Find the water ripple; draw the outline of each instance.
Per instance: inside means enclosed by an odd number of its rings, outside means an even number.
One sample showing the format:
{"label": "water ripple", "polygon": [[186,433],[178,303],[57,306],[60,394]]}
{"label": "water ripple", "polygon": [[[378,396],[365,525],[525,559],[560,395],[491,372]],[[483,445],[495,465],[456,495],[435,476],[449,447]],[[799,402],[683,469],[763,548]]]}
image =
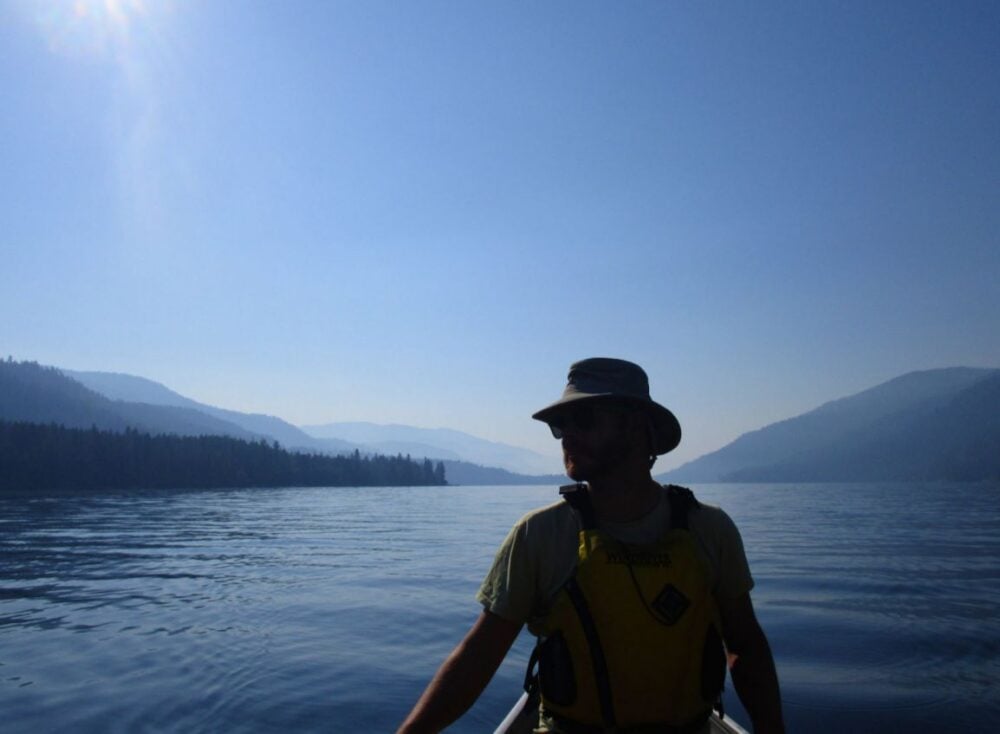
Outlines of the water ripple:
{"label": "water ripple", "polygon": [[[509,525],[524,511],[552,501],[549,488],[378,488],[362,490],[313,489],[121,493],[51,498],[0,498],[0,700],[6,731],[157,732],[391,730],[478,611],[471,597]],[[697,486],[700,498],[724,506],[741,527],[757,584],[753,598],[777,658],[791,731],[961,731],[999,715],[1000,635],[994,628],[1000,613],[1000,487],[865,485]],[[531,644],[524,636],[478,705],[453,731],[480,732],[493,726],[515,697]]]}

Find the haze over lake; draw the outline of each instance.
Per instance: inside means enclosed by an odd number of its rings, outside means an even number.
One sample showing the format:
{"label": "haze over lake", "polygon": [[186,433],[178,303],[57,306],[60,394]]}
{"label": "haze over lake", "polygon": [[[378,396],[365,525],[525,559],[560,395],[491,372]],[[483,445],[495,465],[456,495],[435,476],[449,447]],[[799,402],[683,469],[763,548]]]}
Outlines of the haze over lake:
{"label": "haze over lake", "polygon": [[[397,724],[438,664],[479,611],[472,596],[498,544],[519,514],[555,499],[550,487],[301,489],[121,493],[0,497],[0,701],[5,731],[158,732],[388,731]],[[1000,484],[695,485],[701,499],[723,506],[741,527],[757,585],[752,595],[775,652],[790,731],[830,733],[899,730],[962,732],[1000,715],[1000,632]],[[531,640],[525,633],[476,708],[452,730],[469,733],[490,730],[516,698]],[[732,699],[729,708],[745,722],[747,718]]]}

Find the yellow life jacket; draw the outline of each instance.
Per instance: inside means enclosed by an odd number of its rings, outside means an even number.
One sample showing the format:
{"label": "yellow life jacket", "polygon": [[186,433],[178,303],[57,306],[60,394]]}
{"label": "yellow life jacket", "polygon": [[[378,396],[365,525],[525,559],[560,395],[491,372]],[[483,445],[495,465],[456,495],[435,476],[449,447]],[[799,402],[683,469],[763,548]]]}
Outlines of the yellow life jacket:
{"label": "yellow life jacket", "polygon": [[545,713],[587,731],[640,727],[645,731],[696,731],[704,723],[721,693],[726,672],[718,613],[710,585],[710,577],[687,525],[688,511],[698,503],[687,488],[668,486],[672,523],[657,543],[643,546],[627,545],[596,529],[590,501],[585,485],[570,485],[560,490],[582,518],[576,571],[557,596],[543,624],[533,661],[538,660],[540,692]]}

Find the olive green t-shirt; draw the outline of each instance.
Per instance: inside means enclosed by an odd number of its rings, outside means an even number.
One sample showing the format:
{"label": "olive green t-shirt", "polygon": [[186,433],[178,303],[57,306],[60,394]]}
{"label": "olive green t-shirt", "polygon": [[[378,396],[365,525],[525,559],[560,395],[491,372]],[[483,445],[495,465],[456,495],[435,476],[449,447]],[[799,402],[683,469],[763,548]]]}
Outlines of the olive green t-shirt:
{"label": "olive green t-shirt", "polygon": [[[577,561],[580,524],[577,515],[566,501],[560,501],[547,507],[528,513],[515,524],[498,550],[493,565],[477,593],[477,598],[485,609],[509,621],[526,624],[534,635],[557,593],[573,573]],[[724,511],[717,507],[701,504],[689,512],[688,525],[710,573],[710,584],[717,599],[734,599],[749,591],[753,584],[740,535],[734,523]],[[599,528],[625,544],[653,544],[669,529],[670,505],[664,488],[658,503],[646,516],[626,523],[599,523]]]}

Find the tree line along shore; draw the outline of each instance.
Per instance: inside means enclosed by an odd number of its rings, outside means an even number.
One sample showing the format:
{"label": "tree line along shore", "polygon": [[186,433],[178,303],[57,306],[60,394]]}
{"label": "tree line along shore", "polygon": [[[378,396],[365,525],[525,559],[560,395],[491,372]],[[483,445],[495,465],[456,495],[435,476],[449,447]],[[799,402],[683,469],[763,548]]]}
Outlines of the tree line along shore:
{"label": "tree line along shore", "polygon": [[443,462],[412,459],[408,456],[361,455],[359,451],[341,456],[293,452],[265,440],[251,441],[215,435],[192,436],[154,435],[129,428],[122,432],[96,429],[67,428],[63,425],[0,421],[0,491],[267,487],[296,486],[430,486],[447,484]]}

